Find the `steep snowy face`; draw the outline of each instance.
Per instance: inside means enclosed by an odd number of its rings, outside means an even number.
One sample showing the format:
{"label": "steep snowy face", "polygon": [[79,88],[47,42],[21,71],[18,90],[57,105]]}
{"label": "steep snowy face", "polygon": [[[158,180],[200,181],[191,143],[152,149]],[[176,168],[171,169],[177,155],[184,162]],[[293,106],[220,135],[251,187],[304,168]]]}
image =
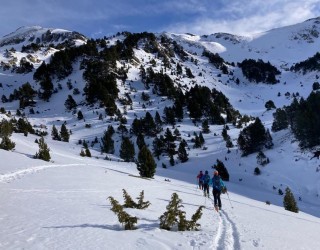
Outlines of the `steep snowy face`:
{"label": "steep snowy face", "polygon": [[198,36],[187,34],[171,34],[171,38],[175,40],[191,53],[195,53],[199,48],[206,49],[213,53],[218,53],[225,61],[232,62],[240,62],[246,59],[251,59],[269,61],[278,67],[286,68],[291,66],[295,63],[305,60],[317,53],[320,45],[320,18],[314,18],[301,23],[284,27],[278,28],[248,36],[238,36],[233,34],[221,33],[215,33],[208,35]]}

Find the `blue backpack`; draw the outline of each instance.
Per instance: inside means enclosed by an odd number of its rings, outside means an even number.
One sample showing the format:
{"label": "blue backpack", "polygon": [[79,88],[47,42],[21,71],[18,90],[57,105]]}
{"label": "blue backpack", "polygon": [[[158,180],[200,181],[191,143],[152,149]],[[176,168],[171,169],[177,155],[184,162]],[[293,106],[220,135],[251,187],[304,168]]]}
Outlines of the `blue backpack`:
{"label": "blue backpack", "polygon": [[210,176],[207,174],[206,173],[203,177],[203,183],[205,184],[209,184],[210,182]]}
{"label": "blue backpack", "polygon": [[222,184],[221,181],[220,176],[215,176],[212,178],[213,188],[219,190],[223,189],[222,188]]}

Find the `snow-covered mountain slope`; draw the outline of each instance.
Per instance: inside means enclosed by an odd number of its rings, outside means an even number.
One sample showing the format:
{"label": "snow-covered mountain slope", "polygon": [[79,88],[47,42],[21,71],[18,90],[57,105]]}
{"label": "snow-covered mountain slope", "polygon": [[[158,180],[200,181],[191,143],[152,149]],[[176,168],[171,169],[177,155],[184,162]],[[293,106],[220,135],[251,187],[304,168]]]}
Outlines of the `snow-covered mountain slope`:
{"label": "snow-covered mountain slope", "polygon": [[314,18],[306,21],[302,23],[275,29],[261,33],[255,34],[251,36],[245,37],[222,33],[218,33],[204,36],[200,36],[189,34],[184,34],[180,35],[174,34],[170,36],[183,43],[186,49],[194,52],[198,51],[193,47],[204,47],[208,50],[214,53],[219,53],[227,62],[240,62],[247,58],[258,59],[262,59],[270,62],[278,67],[290,68],[293,64],[306,59],[312,56],[319,51],[319,47],[320,41],[319,37],[320,31],[320,18]]}
{"label": "snow-covered mountain slope", "polygon": [[[289,129],[272,133],[274,147],[264,152],[271,162],[261,169],[261,175],[254,175],[254,170],[258,165],[255,153],[244,158],[236,145],[241,128],[229,123],[228,133],[235,146],[228,150],[221,134],[224,125],[210,125],[210,134],[204,134],[205,144],[203,148],[193,148],[192,135],[202,130],[201,123],[193,123],[185,109],[183,119],[174,126],[165,124],[164,128],[177,129],[189,145],[188,162],[182,163],[175,157],[175,166],[170,166],[168,156],[164,154],[158,158],[155,178],[151,180],[135,178],[139,174],[135,164],[122,162],[119,155],[122,134],[117,129],[120,123],[116,116],[108,117],[104,107],[96,103],[87,106],[84,90],[86,83],[83,77],[82,57],[72,63],[72,72],[64,79],[53,78],[54,92],[48,102],[36,97],[36,105],[19,110],[35,128],[40,128],[48,133],[45,140],[49,147],[52,160],[48,162],[32,159],[38,149],[38,144],[34,143],[38,136],[13,133],[11,139],[17,144],[13,151],[0,150],[0,186],[1,200],[0,215],[0,249],[7,249],[182,249],[317,249],[317,233],[319,226],[320,189],[319,162],[309,150],[302,151]],[[178,53],[169,58],[170,67],[165,67],[163,60],[157,53],[152,53],[152,46],[142,39],[133,49],[135,59],[117,61],[117,68],[125,68],[127,77],[125,81],[116,79],[120,97],[116,101],[118,110],[127,120],[126,126],[129,130],[134,118],[143,118],[149,111],[153,117],[157,111],[163,117],[165,108],[173,105],[173,101],[165,96],[156,95],[152,88],[147,88],[141,77],[141,67],[152,68],[154,72],[165,72],[182,91],[186,92],[196,84],[220,91],[228,98],[231,105],[243,115],[259,117],[266,128],[271,129],[274,110],[266,110],[265,103],[271,99],[277,108],[291,104],[294,94],[306,98],[312,90],[312,84],[318,79],[316,71],[303,74],[289,70],[290,66],[316,54],[319,43],[318,32],[320,28],[319,19],[312,19],[300,24],[273,30],[250,37],[239,37],[229,34],[215,34],[202,37],[190,34],[156,34],[156,42],[161,53],[167,53],[167,43],[160,40],[163,35],[183,48],[188,60],[182,60]],[[78,34],[58,29],[47,29],[39,27],[24,27],[0,40],[0,62],[0,95],[8,97],[28,81],[35,91],[42,89],[32,76],[44,60],[48,64],[53,54],[68,48],[86,43],[87,39]],[[187,216],[191,216],[200,205],[205,205],[200,232],[169,232],[159,229],[159,216],[163,213],[174,191],[181,197]],[[203,197],[201,191],[196,188],[196,176],[200,169],[211,171],[217,159],[223,161],[231,177],[227,185],[230,197],[223,195],[223,210],[219,215],[213,210],[212,201]],[[146,199],[153,203],[146,211],[126,210],[139,218],[138,230],[127,232],[121,227],[106,198],[110,195],[121,201],[123,187],[135,198],[144,189]],[[279,83],[273,85],[248,82],[237,63],[249,58],[269,61],[280,70]],[[100,143],[93,143],[96,138],[100,140],[109,125],[114,125],[115,154],[100,153]],[[300,210],[298,214],[283,209],[283,196],[278,194],[280,188],[283,192],[287,186],[292,190]],[[220,55],[227,62],[228,74],[224,74],[202,55],[204,49]],[[59,128],[64,122],[72,132],[69,143],[52,140],[51,133],[53,125]],[[19,100],[0,103],[7,113],[0,114],[0,119],[18,118]],[[125,34],[104,39],[98,48],[98,52],[125,39]],[[32,72],[21,74],[15,72],[23,56],[35,67]],[[82,148],[79,141],[88,140],[92,158],[78,156]],[[64,103],[70,94],[78,105],[75,111],[67,111]],[[38,49],[27,46],[46,35],[50,34],[51,40],[42,39]],[[149,150],[153,148],[153,137],[145,137]],[[120,100],[129,96],[132,102],[129,106]],[[183,74],[175,74],[178,62],[182,67]],[[187,77],[186,68],[190,69],[195,78]],[[77,119],[77,111],[83,112],[84,119]],[[143,100],[142,93],[149,94],[149,101]],[[136,136],[130,134],[132,141],[136,144]],[[74,94],[75,89],[79,90],[79,94]]]}
{"label": "snow-covered mountain slope", "polygon": [[[150,180],[138,178],[135,165],[127,163],[104,161],[98,152],[93,159],[76,156],[81,147],[61,142],[50,142],[53,162],[47,162],[31,159],[29,153],[36,150],[36,144],[29,143],[37,137],[17,135],[14,138],[18,145],[15,153],[1,151],[1,170],[0,183],[1,187],[0,228],[0,249],[91,249],[317,249],[318,245],[317,235],[320,223],[320,219],[302,212],[297,214],[284,210],[281,206],[269,205],[259,199],[263,196],[266,200],[270,194],[263,192],[259,184],[253,189],[238,181],[228,182],[229,194],[222,195],[223,210],[218,213],[213,209],[212,197],[206,199],[195,183],[195,165],[181,171],[175,168],[167,169],[159,168],[154,179]],[[201,225],[200,231],[182,232],[159,230],[159,217],[164,213],[173,193],[177,193],[181,201],[188,220],[200,205],[204,206],[202,218],[198,221]],[[122,189],[126,190],[133,199],[144,189],[145,201],[150,201],[151,205],[146,210],[126,209],[129,214],[138,218],[137,229],[133,231],[125,231],[119,223],[115,214],[110,210],[111,206],[107,199],[110,195],[123,204]],[[205,158],[199,158],[193,163],[202,166],[207,163]],[[247,198],[255,193],[257,200]]]}
{"label": "snow-covered mountain slope", "polygon": [[38,26],[33,26],[29,27],[25,26],[19,28],[15,31],[7,35],[0,39],[0,47],[20,45],[34,43],[38,44],[43,43],[48,45],[51,44],[56,44],[61,43],[67,40],[73,40],[78,41],[81,43],[86,42],[87,38],[79,33],[61,29],[45,28]]}

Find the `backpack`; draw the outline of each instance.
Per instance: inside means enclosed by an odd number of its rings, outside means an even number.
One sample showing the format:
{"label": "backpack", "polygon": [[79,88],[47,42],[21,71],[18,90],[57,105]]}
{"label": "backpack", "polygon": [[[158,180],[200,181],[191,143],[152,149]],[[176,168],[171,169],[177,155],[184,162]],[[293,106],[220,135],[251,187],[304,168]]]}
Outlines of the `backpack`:
{"label": "backpack", "polygon": [[209,184],[210,182],[210,176],[207,174],[203,176],[203,183],[205,184]]}
{"label": "backpack", "polygon": [[216,189],[221,190],[222,188],[220,177],[218,176],[219,177],[214,177],[213,180],[213,188]]}

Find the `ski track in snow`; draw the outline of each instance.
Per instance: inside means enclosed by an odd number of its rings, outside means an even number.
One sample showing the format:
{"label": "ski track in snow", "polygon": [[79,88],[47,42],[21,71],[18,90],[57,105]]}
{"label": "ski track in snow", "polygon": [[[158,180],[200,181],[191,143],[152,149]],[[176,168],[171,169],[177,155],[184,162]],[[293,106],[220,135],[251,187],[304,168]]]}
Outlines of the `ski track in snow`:
{"label": "ski track in snow", "polygon": [[[221,210],[218,212],[219,216],[219,223],[218,230],[216,236],[214,240],[214,249],[220,250],[224,250],[228,249],[233,250],[237,250],[241,249],[240,238],[236,225],[230,218],[228,214],[225,211]],[[213,201],[211,197],[210,199],[213,205]]]}
{"label": "ski track in snow", "polygon": [[5,174],[0,175],[0,183],[8,183],[17,179],[19,179],[24,176],[26,175],[35,173],[48,168],[65,167],[74,166],[85,165],[87,164],[82,164],[76,163],[78,164],[69,164],[47,165],[32,167],[25,169],[19,170],[15,172],[11,173]]}

